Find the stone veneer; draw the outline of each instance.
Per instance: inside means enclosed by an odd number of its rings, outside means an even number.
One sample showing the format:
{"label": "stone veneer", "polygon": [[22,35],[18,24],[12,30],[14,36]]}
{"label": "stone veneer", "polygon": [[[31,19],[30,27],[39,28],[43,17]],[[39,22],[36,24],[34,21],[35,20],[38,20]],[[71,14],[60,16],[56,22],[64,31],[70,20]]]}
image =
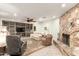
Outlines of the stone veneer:
{"label": "stone veneer", "polygon": [[70,36],[70,40],[69,38],[70,41],[69,42],[70,46],[68,46],[72,49],[72,53],[75,49],[75,48],[79,49],[79,4],[78,4],[72,8],[65,13],[65,14],[60,17],[60,40],[63,41],[62,38],[62,34],[64,33],[65,34],[69,34]]}

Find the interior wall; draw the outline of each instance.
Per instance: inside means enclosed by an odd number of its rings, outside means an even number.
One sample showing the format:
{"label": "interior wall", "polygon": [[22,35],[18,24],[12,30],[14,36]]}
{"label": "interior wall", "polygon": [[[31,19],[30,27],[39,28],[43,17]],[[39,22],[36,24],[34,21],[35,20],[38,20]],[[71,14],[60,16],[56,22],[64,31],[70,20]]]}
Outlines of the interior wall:
{"label": "interior wall", "polygon": [[53,37],[57,39],[58,38],[59,28],[59,19],[54,19],[56,20],[53,20],[46,24],[48,24],[48,29],[51,33],[53,36]]}
{"label": "interior wall", "polygon": [[[48,27],[47,28],[48,33],[50,33],[54,36],[53,37],[57,39],[58,38],[59,28],[59,19],[54,19],[56,20],[52,20],[47,22],[37,22],[34,24],[36,27],[36,32],[40,33],[44,33],[44,35],[46,31],[45,31],[44,27]],[[0,26],[2,24],[2,20],[0,18]],[[49,18],[49,20],[50,20],[50,19]]]}
{"label": "interior wall", "polygon": [[0,17],[0,27],[2,25],[2,21]]}
{"label": "interior wall", "polygon": [[0,27],[1,25],[1,19],[0,21]]}
{"label": "interior wall", "polygon": [[44,27],[47,27],[48,32],[52,34],[54,38],[58,39],[56,38],[58,38],[59,28],[59,19],[56,19],[48,22],[38,23],[39,22],[35,23],[36,28],[36,32],[46,33],[45,32]]}

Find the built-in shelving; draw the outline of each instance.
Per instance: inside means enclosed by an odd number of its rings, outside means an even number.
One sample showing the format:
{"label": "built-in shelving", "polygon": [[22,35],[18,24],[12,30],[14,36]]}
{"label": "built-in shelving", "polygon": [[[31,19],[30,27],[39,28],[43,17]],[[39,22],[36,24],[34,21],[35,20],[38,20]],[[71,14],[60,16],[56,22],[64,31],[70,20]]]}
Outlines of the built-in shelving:
{"label": "built-in shelving", "polygon": [[[30,35],[33,31],[32,32],[33,28],[33,24],[25,23],[18,22],[8,21],[3,20],[2,23],[3,26],[7,26],[7,29],[10,34],[11,35],[15,35],[26,36],[30,36]],[[19,28],[19,32],[18,33],[17,28]],[[21,29],[21,33],[20,31]]]}

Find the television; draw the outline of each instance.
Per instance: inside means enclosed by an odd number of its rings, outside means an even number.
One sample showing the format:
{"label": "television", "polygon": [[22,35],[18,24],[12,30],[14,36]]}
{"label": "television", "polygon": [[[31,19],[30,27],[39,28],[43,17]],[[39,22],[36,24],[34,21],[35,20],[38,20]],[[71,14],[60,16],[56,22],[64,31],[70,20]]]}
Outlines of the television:
{"label": "television", "polygon": [[23,27],[16,27],[16,32],[25,32],[25,28]]}

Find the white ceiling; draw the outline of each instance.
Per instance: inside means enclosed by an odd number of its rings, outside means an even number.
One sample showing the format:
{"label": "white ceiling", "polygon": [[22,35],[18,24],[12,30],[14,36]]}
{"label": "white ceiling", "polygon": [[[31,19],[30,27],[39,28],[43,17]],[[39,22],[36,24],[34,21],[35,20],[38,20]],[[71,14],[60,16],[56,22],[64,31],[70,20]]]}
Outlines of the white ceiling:
{"label": "white ceiling", "polygon": [[75,5],[77,4],[72,3],[68,3],[67,2],[66,7],[62,8],[61,5],[63,3],[13,3],[5,4],[1,3],[3,4],[0,3],[0,15],[4,17],[10,18],[14,18],[14,14],[16,13],[16,18],[23,19],[25,19],[27,17],[35,17],[36,18],[50,16],[57,16],[58,17],[65,13],[65,12],[71,8]]}

